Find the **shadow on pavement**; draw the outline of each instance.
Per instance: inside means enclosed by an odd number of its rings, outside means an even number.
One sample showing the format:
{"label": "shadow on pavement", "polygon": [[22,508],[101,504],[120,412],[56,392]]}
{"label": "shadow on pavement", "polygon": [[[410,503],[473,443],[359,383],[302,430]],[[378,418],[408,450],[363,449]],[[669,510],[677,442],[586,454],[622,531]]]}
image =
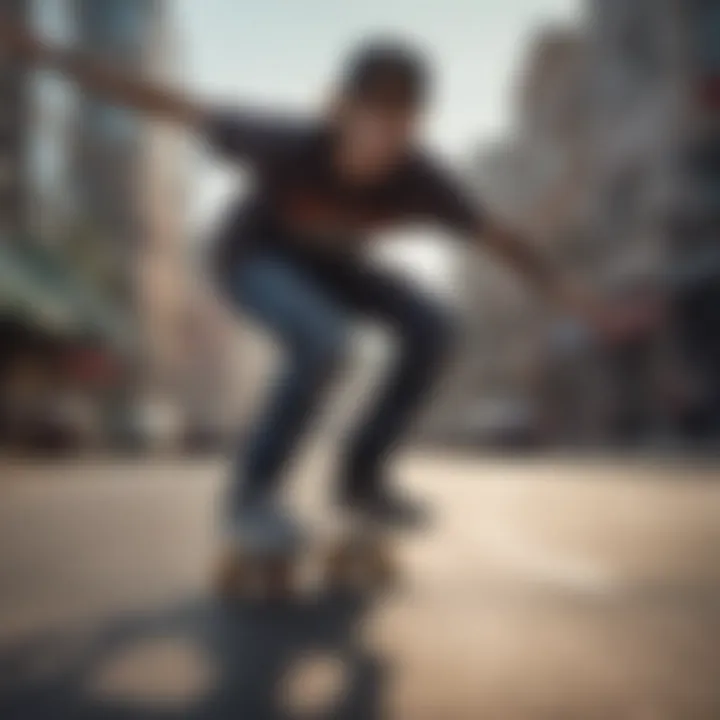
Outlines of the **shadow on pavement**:
{"label": "shadow on pavement", "polygon": [[[238,718],[290,720],[303,717],[372,720],[381,716],[382,681],[385,674],[381,662],[361,646],[359,627],[370,603],[366,598],[356,597],[326,597],[264,605],[228,607],[205,598],[141,614],[125,615],[93,628],[72,628],[23,639],[0,649],[0,715],[4,720],[135,719],[159,720],[221,718]],[[203,694],[171,708],[160,702],[119,697],[99,697],[88,689],[97,670],[136,645],[159,640],[179,641],[198,650],[212,668],[212,682]],[[290,673],[308,657],[327,657],[342,670],[343,684],[328,708],[290,708],[283,688]],[[163,673],[162,666],[152,671]]]}

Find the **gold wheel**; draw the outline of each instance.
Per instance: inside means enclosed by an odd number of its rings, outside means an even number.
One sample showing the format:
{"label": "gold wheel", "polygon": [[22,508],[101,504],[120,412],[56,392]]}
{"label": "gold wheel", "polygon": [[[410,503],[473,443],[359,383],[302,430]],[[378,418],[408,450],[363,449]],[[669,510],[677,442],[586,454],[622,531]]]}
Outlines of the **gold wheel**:
{"label": "gold wheel", "polygon": [[294,576],[294,568],[292,559],[288,558],[273,558],[264,561],[265,565],[261,570],[261,580],[262,590],[264,594],[272,598],[277,599],[288,596],[292,592]]}
{"label": "gold wheel", "polygon": [[395,559],[386,544],[379,542],[373,547],[369,561],[371,581],[374,585],[386,586],[392,584],[396,579],[397,575]]}
{"label": "gold wheel", "polygon": [[385,544],[378,539],[361,537],[362,538],[351,538],[330,551],[326,557],[325,576],[328,583],[331,587],[342,589],[360,589],[388,585],[395,577],[395,564]]}
{"label": "gold wheel", "polygon": [[227,553],[220,561],[217,568],[214,583],[217,594],[223,599],[231,599],[238,594],[244,583],[247,569],[243,561],[243,558],[233,553]]}
{"label": "gold wheel", "polygon": [[294,576],[294,568],[293,559],[288,557],[265,557],[235,552],[227,554],[220,562],[215,580],[216,591],[221,598],[227,600],[239,600],[245,598],[279,598],[287,595],[292,591]]}

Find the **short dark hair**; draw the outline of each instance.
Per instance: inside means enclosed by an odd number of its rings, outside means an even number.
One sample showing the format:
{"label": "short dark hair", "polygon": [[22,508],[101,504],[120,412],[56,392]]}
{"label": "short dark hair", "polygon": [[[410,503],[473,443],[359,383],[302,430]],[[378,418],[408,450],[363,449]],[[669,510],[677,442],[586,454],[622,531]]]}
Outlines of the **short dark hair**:
{"label": "short dark hair", "polygon": [[427,103],[430,93],[431,82],[429,65],[424,53],[405,42],[391,39],[376,39],[362,44],[351,54],[345,66],[342,81],[342,91],[346,94],[382,104],[413,108],[419,107]]}

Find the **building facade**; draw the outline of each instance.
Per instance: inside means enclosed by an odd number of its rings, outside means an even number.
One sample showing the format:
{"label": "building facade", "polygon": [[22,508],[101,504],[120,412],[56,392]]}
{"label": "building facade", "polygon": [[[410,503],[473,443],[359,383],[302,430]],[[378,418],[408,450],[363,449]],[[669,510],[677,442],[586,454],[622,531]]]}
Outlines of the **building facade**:
{"label": "building facade", "polygon": [[[123,394],[130,402],[126,410],[137,433],[144,437],[177,430],[186,421],[182,392],[188,350],[184,345],[185,314],[189,311],[187,245],[187,152],[182,138],[171,128],[89,95],[81,98],[76,146],[77,203],[83,218],[92,227],[107,256],[113,258],[115,292],[130,311],[137,334],[136,352],[129,367]],[[78,42],[95,57],[133,73],[162,82],[175,80],[181,60],[180,47],[166,3],[160,0],[74,0]]]}
{"label": "building facade", "polygon": [[[582,237],[587,215],[585,144],[585,113],[586,47],[581,28],[551,27],[540,32],[531,45],[514,88],[514,119],[505,136],[480,147],[468,169],[469,181],[491,213],[527,237],[542,250],[567,265],[571,249]],[[542,400],[538,383],[545,352],[548,317],[546,310],[515,276],[489,257],[469,257],[457,278],[463,300],[463,346],[456,391],[460,420],[459,434],[476,434],[478,441],[504,435],[538,439]]]}
{"label": "building facade", "polygon": [[[717,43],[712,40],[716,3],[643,0],[589,0],[583,22],[578,27],[547,29],[537,35],[519,78],[516,119],[507,136],[481,150],[471,171],[477,188],[493,210],[538,243],[564,268],[601,291],[619,298],[680,287],[698,266],[707,269],[717,248],[717,174],[711,169],[718,124],[710,107],[716,101]],[[468,356],[479,368],[469,374],[481,395],[502,386],[507,394],[530,398],[544,413],[549,437],[555,442],[604,443],[634,427],[651,436],[669,423],[660,379],[677,360],[678,339],[692,322],[668,323],[663,336],[616,358],[593,348],[579,330],[564,322],[551,323],[520,297],[492,266],[469,269],[467,301],[476,347]],[[545,377],[539,384],[522,380]]]}
{"label": "building facade", "polygon": [[[0,58],[0,234],[6,238],[17,235],[25,230],[27,218],[27,125],[29,110],[29,87],[27,73],[6,59]],[[18,23],[27,24],[30,19],[28,4],[22,0],[1,0],[0,5],[0,13]]]}
{"label": "building facade", "polygon": [[[46,335],[72,368],[70,383],[95,404],[95,427],[102,428],[105,442],[147,438],[151,433],[147,419],[164,415],[164,426],[179,425],[190,354],[202,348],[187,344],[188,313],[197,314],[188,280],[187,243],[187,166],[184,142],[170,129],[113,106],[52,75],[0,64],[2,103],[0,135],[0,227],[5,247],[0,248],[2,317],[15,334]],[[131,72],[163,81],[177,74],[181,60],[181,48],[164,0],[50,0],[33,2],[2,0],[0,10],[52,41],[82,47],[95,57]],[[113,366],[112,378],[99,387],[94,383],[99,364]],[[88,357],[88,345],[102,350],[103,357]]]}

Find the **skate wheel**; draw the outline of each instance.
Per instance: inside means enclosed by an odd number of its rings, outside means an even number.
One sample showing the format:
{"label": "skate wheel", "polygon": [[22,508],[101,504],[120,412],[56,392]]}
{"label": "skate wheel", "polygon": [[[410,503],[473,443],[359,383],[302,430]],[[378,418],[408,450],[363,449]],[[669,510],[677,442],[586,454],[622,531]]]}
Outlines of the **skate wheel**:
{"label": "skate wheel", "polygon": [[290,594],[293,586],[294,564],[291,558],[283,557],[256,557],[249,555],[237,554],[224,558],[220,563],[215,580],[215,589],[221,599],[229,601],[248,599],[280,599]]}
{"label": "skate wheel", "polygon": [[378,545],[373,551],[369,559],[371,576],[376,584],[385,586],[393,583],[397,579],[396,563],[388,547],[384,545]]}
{"label": "skate wheel", "polygon": [[359,545],[350,543],[331,550],[326,561],[325,575],[327,583],[331,587],[341,589],[362,589],[381,588],[390,585],[396,577],[395,564],[387,548],[380,543],[375,543]]}
{"label": "skate wheel", "polygon": [[214,588],[218,596],[222,598],[229,598],[235,593],[237,588],[243,584],[243,567],[239,559],[228,554],[221,559],[216,570],[214,580]]}
{"label": "skate wheel", "polygon": [[293,562],[289,559],[275,559],[270,561],[264,570],[264,587],[267,595],[274,598],[280,598],[288,596],[291,592],[293,588],[294,572],[294,567]]}

